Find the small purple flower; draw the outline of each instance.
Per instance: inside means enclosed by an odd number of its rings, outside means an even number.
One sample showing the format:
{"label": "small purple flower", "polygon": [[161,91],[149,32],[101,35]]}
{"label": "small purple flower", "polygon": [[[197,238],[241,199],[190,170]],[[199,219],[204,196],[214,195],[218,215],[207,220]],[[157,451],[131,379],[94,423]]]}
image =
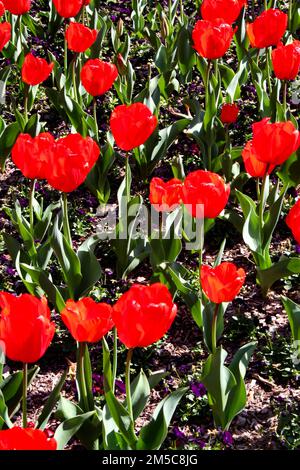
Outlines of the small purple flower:
{"label": "small purple flower", "polygon": [[202,383],[198,382],[192,382],[190,386],[190,388],[192,392],[197,398],[202,397],[207,393],[206,390],[205,386]]}
{"label": "small purple flower", "polygon": [[27,207],[28,205],[28,199],[23,197],[19,198],[19,203],[21,207]]}
{"label": "small purple flower", "polygon": [[296,253],[299,254],[300,254],[300,245],[298,244],[297,243],[295,250]]}
{"label": "small purple flower", "polygon": [[177,426],[173,428],[173,431],[174,435],[176,438],[177,439],[184,441],[186,440],[186,437],[184,433],[177,427]]}
{"label": "small purple flower", "polygon": [[117,387],[120,392],[120,393],[124,394],[126,391],[126,387],[123,381],[117,379],[115,382],[116,387]]}
{"label": "small purple flower", "polygon": [[187,364],[184,364],[179,367],[179,371],[184,374],[186,374],[190,371],[191,367],[191,366]]}
{"label": "small purple flower", "polygon": [[16,274],[16,270],[13,268],[9,266],[7,266],[6,269],[6,273],[10,276],[15,276]]}
{"label": "small purple flower", "polygon": [[222,434],[222,439],[224,444],[228,446],[231,446],[233,443],[233,439],[232,434],[228,431],[224,431]]}

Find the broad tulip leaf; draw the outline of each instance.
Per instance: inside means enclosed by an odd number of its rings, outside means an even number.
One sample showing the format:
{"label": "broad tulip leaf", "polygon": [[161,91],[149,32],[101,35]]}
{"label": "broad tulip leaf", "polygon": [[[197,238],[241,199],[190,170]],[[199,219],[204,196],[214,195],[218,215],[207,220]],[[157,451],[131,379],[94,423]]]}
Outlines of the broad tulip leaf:
{"label": "broad tulip leaf", "polygon": [[[8,411],[8,414],[11,418],[17,411],[22,398],[23,374],[22,370],[12,374],[5,379],[0,383],[0,390],[2,391]],[[38,366],[34,366],[34,367],[28,370],[28,384],[29,386],[40,370]]]}
{"label": "broad tulip leaf", "polygon": [[56,430],[54,437],[57,443],[57,450],[63,450],[66,445],[74,435],[78,432],[85,422],[91,418],[95,413],[95,411],[91,411],[68,419],[62,423],[60,425]]}
{"label": "broad tulip leaf", "polygon": [[282,256],[279,261],[275,263],[270,267],[266,269],[258,269],[258,280],[264,294],[266,294],[275,282],[284,278],[289,277],[295,274],[300,274],[300,258]]}
{"label": "broad tulip leaf", "polygon": [[143,427],[141,430],[137,444],[137,450],[159,450],[167,436],[169,426],[174,413],[183,395],[187,392],[188,388],[187,387],[178,389],[162,400],[156,408],[150,423]]}
{"label": "broad tulip leaf", "polygon": [[293,340],[298,341],[300,341],[300,305],[294,302],[290,299],[286,297],[282,296],[282,301],[288,317],[291,329]]}

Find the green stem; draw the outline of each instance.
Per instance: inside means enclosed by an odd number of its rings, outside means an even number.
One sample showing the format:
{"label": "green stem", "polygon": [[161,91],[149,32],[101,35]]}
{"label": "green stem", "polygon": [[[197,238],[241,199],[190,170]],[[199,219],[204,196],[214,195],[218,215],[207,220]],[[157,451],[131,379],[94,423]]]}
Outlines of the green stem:
{"label": "green stem", "polygon": [[77,58],[77,54],[75,54],[72,65],[72,78],[73,84],[74,96],[74,100],[78,103],[77,85],[76,80],[76,68]]}
{"label": "green stem", "polygon": [[[208,106],[209,98],[209,80],[211,67],[212,63],[211,60],[208,60],[207,65],[205,80],[205,108],[209,107]],[[211,146],[209,142],[207,152],[207,156],[206,169],[210,171],[211,169]]]}
{"label": "green stem", "polygon": [[125,172],[126,190],[126,194],[127,200],[129,203],[130,199],[130,180],[129,175],[130,177],[130,171],[129,156],[130,155],[126,154],[126,161]]}
{"label": "green stem", "polygon": [[117,357],[118,339],[117,330],[115,326],[113,329],[113,374],[112,389],[114,394],[115,389],[115,385],[117,370]]}
{"label": "green stem", "polygon": [[272,92],[271,73],[271,62],[272,64],[271,58],[271,54],[272,48],[268,47],[270,48],[266,48],[266,57],[267,75],[267,79],[269,92],[270,96]]}
{"label": "green stem", "polygon": [[24,86],[24,117],[26,124],[28,121],[28,108],[29,90],[29,85],[25,83]]}
{"label": "green stem", "polygon": [[126,396],[128,412],[132,422],[133,424],[133,414],[132,401],[131,392],[130,375],[130,371],[131,361],[133,353],[133,349],[132,348],[128,350],[126,362],[126,371],[125,375],[126,375],[125,381],[126,385]]}
{"label": "green stem", "polygon": [[256,180],[256,188],[257,196],[257,200],[260,201],[260,180],[258,177]]}
{"label": "green stem", "polygon": [[98,143],[99,141],[99,131],[97,117],[97,99],[95,96],[93,99],[93,117],[95,122],[96,140]]}
{"label": "green stem", "polygon": [[64,235],[68,242],[71,247],[72,247],[72,240],[69,222],[68,213],[68,206],[67,193],[64,192],[63,195],[63,227]]}
{"label": "green stem", "polygon": [[288,18],[288,28],[291,33],[292,25],[292,18],[293,4],[293,0],[289,0]]}
{"label": "green stem", "polygon": [[90,409],[88,401],[87,391],[85,379],[84,360],[85,353],[86,343],[82,342],[79,342],[79,354],[77,368],[78,368],[77,377],[79,389],[80,406],[81,406],[86,413]]}
{"label": "green stem", "polygon": [[31,181],[30,190],[29,207],[30,217],[30,231],[34,239],[34,210],[33,203],[35,195],[35,191],[36,179],[34,179]]}
{"label": "green stem", "polygon": [[264,212],[266,201],[266,194],[267,184],[269,180],[268,172],[269,166],[267,166],[266,173],[263,179],[261,192],[260,196],[259,215],[260,220],[261,228],[262,229],[264,225]]}
{"label": "green stem", "polygon": [[28,366],[25,362],[23,365],[23,384],[22,403],[22,416],[23,428],[27,428],[27,398],[28,378]]}
{"label": "green stem", "polygon": [[268,9],[267,0],[264,0],[264,9],[267,10]]}
{"label": "green stem", "polygon": [[65,26],[64,39],[64,70],[65,80],[67,80],[68,64],[68,46],[66,36],[67,26],[68,28],[67,22]]}
{"label": "green stem", "polygon": [[212,323],[212,328],[211,332],[212,336],[212,353],[215,354],[217,346],[217,323],[219,308],[221,304],[216,304],[213,316]]}
{"label": "green stem", "polygon": [[287,90],[288,84],[287,80],[284,80],[283,85],[283,106],[285,119],[287,119]]}

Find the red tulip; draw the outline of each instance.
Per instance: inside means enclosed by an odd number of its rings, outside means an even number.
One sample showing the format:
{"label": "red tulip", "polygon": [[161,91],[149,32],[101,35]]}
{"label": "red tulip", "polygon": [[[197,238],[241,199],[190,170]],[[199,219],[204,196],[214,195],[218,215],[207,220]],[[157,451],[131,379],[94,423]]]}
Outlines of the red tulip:
{"label": "red tulip", "polygon": [[0,1],[0,17],[4,15],[5,13],[5,9],[4,5],[2,1]]}
{"label": "red tulip", "polygon": [[55,63],[48,64],[46,60],[41,58],[36,57],[30,53],[26,55],[22,68],[22,79],[26,84],[34,86],[39,84],[43,82],[48,78],[52,71]]}
{"label": "red tulip", "polygon": [[183,191],[183,202],[193,217],[201,217],[201,206],[203,206],[204,214],[202,215],[206,218],[215,218],[223,211],[228,201],[230,193],[230,184],[226,185],[223,179],[218,174],[211,172],[202,170],[198,170],[188,174],[184,182]]}
{"label": "red tulip", "polygon": [[72,300],[67,300],[65,309],[60,313],[63,321],[76,341],[83,342],[97,342],[104,337],[113,326],[112,315],[112,307],[105,303],[97,303],[90,298],[84,298],[76,302]]}
{"label": "red tulip", "polygon": [[2,0],[3,3],[6,10],[15,15],[22,15],[28,13],[31,7],[31,0]]}
{"label": "red tulip", "polygon": [[79,134],[70,134],[67,136],[59,139],[55,142],[54,151],[52,154],[52,164],[48,171],[47,180],[52,187],[63,192],[71,192],[73,191],[84,182],[88,174],[96,162],[100,154],[100,149],[94,140],[89,137],[84,138]]}
{"label": "red tulip", "polygon": [[0,451],[23,450],[39,450],[43,451],[50,450],[57,450],[57,441],[53,438],[48,438],[46,434],[42,431],[38,429],[28,428],[26,429],[18,427],[14,427],[6,430],[0,430]]}
{"label": "red tulip", "polygon": [[225,23],[221,18],[213,21],[199,20],[196,24],[192,33],[192,37],[194,44],[194,48],[201,56],[211,60],[212,59],[216,59],[222,57],[230,47],[231,41],[235,33],[235,31],[230,24]]}
{"label": "red tulip", "polygon": [[107,92],[112,86],[118,75],[118,71],[115,65],[98,59],[89,59],[84,65],[81,72],[81,80],[84,87],[89,94],[93,96],[98,96],[103,94]]}
{"label": "red tulip", "polygon": [[110,121],[111,130],[117,145],[124,151],[128,151],[141,145],[144,144],[154,131],[158,123],[156,116],[154,116],[147,106],[139,102],[128,106],[126,105],[117,106],[112,113]]}
{"label": "red tulip", "polygon": [[54,147],[54,143],[55,141],[52,135],[48,133],[42,133],[33,139],[29,134],[20,134],[17,139],[12,151],[12,160],[26,178],[35,179],[45,179],[49,173],[49,166],[51,169],[52,154]]}
{"label": "red tulip", "polygon": [[251,46],[257,48],[263,48],[277,45],[280,41],[285,32],[287,27],[288,15],[284,13],[277,9],[268,9],[256,18],[253,23],[248,23],[246,27]]}
{"label": "red tulip", "polygon": [[300,200],[298,200],[295,205],[291,208],[286,218],[286,222],[287,226],[291,229],[293,236],[298,244],[300,244]]}
{"label": "red tulip", "polygon": [[50,311],[45,297],[39,299],[29,294],[24,294],[17,297],[11,294],[4,292],[0,292],[0,341],[2,341],[5,347],[5,354],[10,360],[26,363],[32,363],[36,362],[44,355],[52,340],[55,332],[55,324],[50,321]]}
{"label": "red tulip", "polygon": [[2,51],[6,44],[10,41],[11,37],[11,24],[8,22],[2,22],[4,23],[0,23],[0,51]]}
{"label": "red tulip", "polygon": [[124,294],[120,298],[116,303],[113,309],[113,320],[117,328],[120,341],[128,348],[142,347],[146,347],[162,338],[171,326],[176,316],[177,310],[177,306],[173,303],[171,295],[166,286],[159,283],[150,286],[146,286],[135,284]]}
{"label": "red tulip", "polygon": [[238,294],[245,281],[246,274],[243,268],[237,269],[234,263],[225,262],[214,268],[204,264],[201,268],[200,274],[201,286],[209,300],[217,304],[221,304],[223,302],[231,302]]}
{"label": "red tulip", "polygon": [[230,24],[234,22],[238,17],[240,13],[242,8],[247,4],[247,0],[204,0],[201,6],[201,14],[203,19],[209,21],[214,21],[215,19],[222,18],[224,22]]}
{"label": "red tulip", "polygon": [[242,155],[246,171],[250,176],[259,178],[259,177],[263,178],[266,174],[271,174],[275,167],[275,165],[269,165],[258,160],[256,155],[252,147],[252,141],[248,141],[246,145],[242,152]]}
{"label": "red tulip", "polygon": [[150,185],[150,203],[155,207],[157,211],[165,212],[169,212],[175,209],[181,203],[182,197],[182,188],[183,184],[181,180],[174,178],[166,182],[165,182],[160,178],[156,177],[151,180]]}
{"label": "red tulip", "polygon": [[300,65],[300,41],[295,41],[285,46],[281,43],[279,43],[278,47],[272,51],[272,62],[275,75],[278,79],[283,80],[294,80],[299,73]]}
{"label": "red tulip", "polygon": [[280,165],[286,161],[298,148],[300,144],[300,134],[291,121],[271,123],[270,118],[264,118],[264,119],[252,125],[253,133],[252,146],[258,160],[265,163],[275,165]]}
{"label": "red tulip", "polygon": [[61,17],[68,18],[77,16],[77,15],[80,11],[84,3],[83,0],[53,0],[53,3],[58,13]]}
{"label": "red tulip", "polygon": [[71,22],[66,32],[66,37],[68,48],[73,51],[79,53],[84,52],[92,46],[95,41],[97,37],[97,30],[89,28],[80,23]]}
{"label": "red tulip", "polygon": [[228,124],[236,122],[239,112],[239,108],[236,104],[232,103],[234,104],[225,103],[222,107],[221,109],[221,113],[220,118],[223,124]]}

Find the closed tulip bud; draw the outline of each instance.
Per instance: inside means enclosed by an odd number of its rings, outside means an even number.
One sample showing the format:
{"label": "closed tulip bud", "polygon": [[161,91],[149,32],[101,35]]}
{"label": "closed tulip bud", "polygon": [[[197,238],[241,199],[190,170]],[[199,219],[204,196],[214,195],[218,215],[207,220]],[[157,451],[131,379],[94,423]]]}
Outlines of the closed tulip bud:
{"label": "closed tulip bud", "polygon": [[128,69],[127,64],[122,55],[119,53],[117,56],[117,60],[116,62],[119,74],[122,76],[126,76],[127,74]]}
{"label": "closed tulip bud", "polygon": [[226,103],[222,106],[221,111],[220,118],[223,124],[228,124],[235,123],[237,119],[239,112],[239,108],[235,103],[229,104],[231,103]]}
{"label": "closed tulip bud", "polygon": [[48,438],[45,432],[41,430],[32,428],[23,428],[16,426],[9,429],[0,431],[0,451],[28,451],[32,450],[39,451],[52,451],[57,449],[57,441],[53,438]]}
{"label": "closed tulip bud", "polygon": [[272,63],[275,75],[278,79],[283,80],[294,80],[297,76],[299,72],[300,66],[300,41],[296,41],[284,46],[281,42],[272,52]]}
{"label": "closed tulip bud", "polygon": [[124,23],[122,19],[121,18],[118,20],[117,27],[117,33],[118,37],[121,37],[123,35],[124,29]]}
{"label": "closed tulip bud", "polygon": [[162,13],[161,20],[161,34],[163,42],[165,42],[166,38],[169,36],[170,30],[168,21],[164,13]]}
{"label": "closed tulip bud", "polygon": [[8,22],[2,22],[4,23],[0,23],[0,51],[4,50],[3,49],[10,40],[11,38],[11,24]]}
{"label": "closed tulip bud", "polygon": [[28,13],[31,7],[31,0],[2,0],[3,3],[6,10],[15,15],[22,15]]}
{"label": "closed tulip bud", "polygon": [[237,269],[234,263],[224,262],[214,268],[204,264],[201,268],[200,275],[201,287],[210,301],[219,304],[226,302],[230,302],[237,296],[245,281],[246,275],[244,269]]}
{"label": "closed tulip bud", "polygon": [[253,23],[248,23],[246,27],[251,46],[255,48],[263,48],[277,45],[280,41],[285,32],[287,27],[288,15],[284,13],[277,9],[268,9],[256,18]]}
{"label": "closed tulip bud", "polygon": [[298,244],[300,244],[300,200],[298,200],[295,205],[291,208],[286,218],[286,223],[292,232],[293,236]]}

